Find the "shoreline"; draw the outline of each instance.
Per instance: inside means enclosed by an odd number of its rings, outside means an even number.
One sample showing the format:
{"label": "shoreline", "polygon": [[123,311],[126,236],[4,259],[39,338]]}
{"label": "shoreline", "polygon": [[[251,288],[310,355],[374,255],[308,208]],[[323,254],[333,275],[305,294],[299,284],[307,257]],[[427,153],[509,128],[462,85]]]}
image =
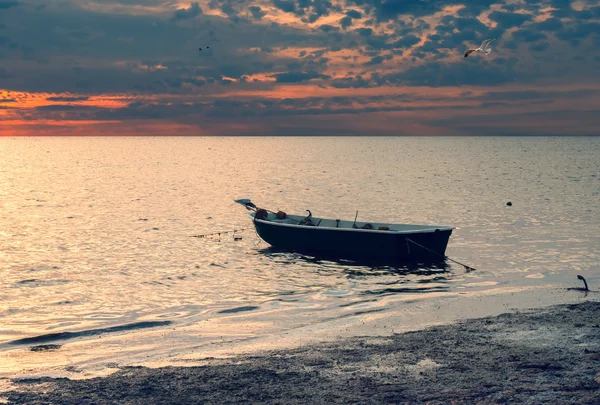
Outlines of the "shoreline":
{"label": "shoreline", "polygon": [[309,344],[296,348],[267,351],[228,358],[204,358],[201,366],[175,366],[152,368],[137,366],[120,367],[119,371],[105,377],[77,380],[49,377],[12,380],[12,388],[0,389],[0,403],[19,404],[76,404],[93,403],[97,404],[238,403],[258,402],[271,404],[340,403],[496,403],[511,402],[522,403],[585,404],[600,403],[600,303],[593,298],[588,301],[506,313],[498,315],[458,321],[451,324],[384,336],[349,337],[332,342]]}

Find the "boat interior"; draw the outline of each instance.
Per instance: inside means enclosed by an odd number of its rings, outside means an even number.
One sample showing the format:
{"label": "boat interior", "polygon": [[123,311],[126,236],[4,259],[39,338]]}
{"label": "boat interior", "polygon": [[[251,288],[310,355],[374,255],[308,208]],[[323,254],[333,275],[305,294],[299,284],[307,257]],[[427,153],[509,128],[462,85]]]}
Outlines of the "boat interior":
{"label": "boat interior", "polygon": [[[375,231],[402,232],[423,232],[439,230],[450,230],[454,227],[431,225],[399,224],[369,222],[324,218],[312,217],[312,215],[304,216],[286,214],[281,212],[277,213],[267,211],[265,219],[265,212],[259,213],[258,219],[281,224],[301,226],[312,226],[322,228],[332,228],[353,229]],[[254,219],[257,213],[255,211],[248,214]]]}

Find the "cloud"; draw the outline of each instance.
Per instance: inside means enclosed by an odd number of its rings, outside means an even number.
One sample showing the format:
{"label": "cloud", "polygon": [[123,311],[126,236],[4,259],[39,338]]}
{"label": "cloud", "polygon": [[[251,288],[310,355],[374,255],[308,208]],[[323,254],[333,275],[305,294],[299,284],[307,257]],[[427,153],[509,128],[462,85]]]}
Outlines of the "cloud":
{"label": "cloud", "polygon": [[285,12],[292,13],[296,11],[296,3],[292,0],[273,0],[273,5],[280,10]]}
{"label": "cloud", "polygon": [[410,34],[403,37],[392,43],[392,47],[395,48],[409,48],[416,44],[420,42],[420,38],[414,35]]}
{"label": "cloud", "polygon": [[341,12],[341,6],[334,6],[332,2],[328,0],[273,0],[273,5],[280,10],[287,13],[291,13],[301,18],[302,21],[306,23],[314,23],[324,16],[328,16],[333,11]]}
{"label": "cloud", "polygon": [[[517,61],[516,59],[510,59],[501,64],[495,63],[460,63],[438,62],[434,61],[426,63],[420,66],[407,69],[403,72],[387,74],[382,77],[382,82],[396,85],[431,86],[436,87],[468,85],[473,86],[485,85],[486,86],[496,86],[511,82],[514,75],[514,66]],[[535,77],[535,73],[532,72],[529,76],[524,72],[520,78],[522,82],[531,82]]]}
{"label": "cloud", "polygon": [[516,13],[505,12],[499,11],[494,11],[489,14],[489,18],[494,21],[498,22],[498,29],[502,31],[515,27],[518,27],[524,24],[524,23],[532,20],[532,16],[528,14]]}
{"label": "cloud", "polygon": [[558,98],[564,99],[565,98],[576,98],[587,97],[596,95],[600,95],[600,90],[588,89],[579,89],[575,90],[558,91],[554,90],[545,91],[535,90],[524,90],[502,91],[498,91],[488,92],[474,98],[485,101],[495,101],[499,100],[506,101],[513,101],[518,100],[523,101],[537,99],[548,99],[550,100]]}
{"label": "cloud", "polygon": [[192,2],[189,8],[185,8],[179,9],[175,12],[172,18],[173,21],[178,21],[190,19],[194,18],[203,13],[202,9],[197,2]]}
{"label": "cloud", "polygon": [[[596,93],[573,95],[565,91],[539,92],[539,88],[575,84],[597,88],[600,65],[600,7],[557,0],[522,2],[459,0],[351,0],[342,3],[325,0],[278,0],[263,2],[216,0],[180,4],[170,0],[102,0],[46,2],[47,7],[37,10],[32,3],[0,0],[2,23],[0,27],[0,88],[40,94],[37,109],[23,107],[26,102],[5,92],[2,99],[14,99],[15,103],[3,101],[2,117],[17,113],[29,121],[66,117],[76,120],[144,120],[177,122],[183,125],[200,125],[197,117],[210,118],[211,125],[252,121],[267,133],[286,126],[284,116],[304,129],[307,116],[317,117],[322,128],[333,128],[330,123],[356,113],[390,117],[401,114],[424,118],[437,131],[444,132],[438,124],[449,111],[458,111],[465,101],[471,107],[499,113],[517,106],[522,111],[563,111],[557,103],[585,99],[588,108],[595,108]],[[359,97],[365,91],[383,94],[399,87],[403,89],[434,89],[436,93],[454,92],[455,96],[439,101],[424,97]],[[464,50],[489,37],[497,37],[491,56],[463,57]],[[104,107],[95,100],[114,94],[127,100],[130,107]],[[471,91],[471,95],[457,97],[458,91]],[[199,46],[211,46],[199,53]],[[460,132],[463,126],[450,125]],[[492,119],[498,127],[503,121]]]}
{"label": "cloud", "polygon": [[53,96],[51,97],[47,97],[46,100],[49,101],[69,102],[82,101],[89,100],[89,97],[83,96]]}
{"label": "cloud", "polygon": [[316,72],[287,72],[285,73],[281,73],[270,76],[274,77],[278,83],[297,83],[311,80],[316,79],[326,79],[330,77]]}
{"label": "cloud", "polygon": [[360,28],[354,31],[356,31],[360,35],[364,37],[368,37],[372,35],[373,34],[373,30],[370,28]]}
{"label": "cloud", "polygon": [[362,18],[362,13],[356,10],[352,9],[347,11],[346,12],[346,16],[347,16],[353,19],[358,19]]}
{"label": "cloud", "polygon": [[378,65],[383,63],[386,59],[385,57],[380,55],[381,56],[376,56],[372,58],[367,62],[364,64],[367,66]]}
{"label": "cloud", "polygon": [[352,17],[348,16],[346,16],[339,20],[340,26],[344,29],[348,28],[349,27],[353,24],[353,20]]}
{"label": "cloud", "polygon": [[567,25],[564,29],[556,32],[556,36],[561,39],[569,43],[574,46],[577,46],[584,39],[593,36],[598,38],[600,34],[600,22],[583,22],[581,23],[571,24]]}
{"label": "cloud", "polygon": [[319,26],[319,28],[322,31],[327,33],[331,32],[335,32],[339,31],[339,28],[331,25],[326,24]]}
{"label": "cloud", "polygon": [[250,6],[249,9],[254,19],[259,20],[261,20],[267,13],[263,11],[260,7],[256,6]]}
{"label": "cloud", "polygon": [[4,9],[8,9],[20,5],[20,2],[16,0],[0,0],[0,10]]}

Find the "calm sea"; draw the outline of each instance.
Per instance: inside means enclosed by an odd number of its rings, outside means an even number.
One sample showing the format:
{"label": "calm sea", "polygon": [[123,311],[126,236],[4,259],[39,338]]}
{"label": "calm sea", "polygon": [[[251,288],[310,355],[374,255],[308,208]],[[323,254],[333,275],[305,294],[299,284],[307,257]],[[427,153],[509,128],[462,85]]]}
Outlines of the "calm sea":
{"label": "calm sea", "polygon": [[[73,375],[133,364],[175,364],[220,353],[231,353],[238,348],[275,348],[283,344],[358,334],[395,332],[470,316],[498,313],[512,309],[596,298],[567,288],[583,286],[575,275],[584,275],[591,289],[600,290],[600,138],[558,137],[361,137],[315,138],[311,137],[231,138],[170,137],[52,137],[44,138],[0,138],[0,376],[41,372]],[[249,229],[234,235],[200,239],[192,235],[252,227],[246,211],[232,200],[249,197],[259,206],[303,215],[308,208],[316,216],[353,219],[357,209],[361,220],[432,224],[456,226],[447,250],[448,257],[477,268],[471,273],[449,260],[446,266],[413,268],[371,267],[273,251]],[[58,351],[30,351],[32,345],[60,344]]]}

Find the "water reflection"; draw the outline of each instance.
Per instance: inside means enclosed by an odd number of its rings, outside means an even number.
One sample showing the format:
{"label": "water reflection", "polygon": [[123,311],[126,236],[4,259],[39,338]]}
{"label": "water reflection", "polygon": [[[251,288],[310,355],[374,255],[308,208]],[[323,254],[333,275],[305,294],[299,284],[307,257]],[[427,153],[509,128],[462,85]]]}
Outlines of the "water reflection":
{"label": "water reflection", "polygon": [[[400,294],[407,294],[449,291],[449,280],[453,275],[450,264],[446,260],[424,263],[412,262],[392,263],[388,261],[372,260],[353,260],[320,253],[314,256],[296,252],[292,252],[272,247],[267,247],[257,250],[257,253],[262,255],[269,260],[279,265],[296,267],[304,264],[313,269],[315,273],[321,276],[328,272],[335,276],[343,275],[348,279],[358,283],[354,287],[358,296],[372,295],[381,296]],[[340,307],[349,305],[345,303],[340,305]],[[365,302],[362,298],[359,302]]]}
{"label": "water reflection", "polygon": [[351,271],[364,271],[366,274],[375,275],[383,273],[408,273],[425,274],[449,271],[451,267],[446,259],[424,262],[393,261],[389,259],[367,258],[354,258],[350,259],[334,254],[329,254],[321,252],[308,254],[306,253],[293,252],[269,246],[269,247],[258,249],[257,252],[279,264],[291,264],[296,265],[301,262],[317,265],[321,267],[331,267],[339,269],[341,267],[352,267]]}

